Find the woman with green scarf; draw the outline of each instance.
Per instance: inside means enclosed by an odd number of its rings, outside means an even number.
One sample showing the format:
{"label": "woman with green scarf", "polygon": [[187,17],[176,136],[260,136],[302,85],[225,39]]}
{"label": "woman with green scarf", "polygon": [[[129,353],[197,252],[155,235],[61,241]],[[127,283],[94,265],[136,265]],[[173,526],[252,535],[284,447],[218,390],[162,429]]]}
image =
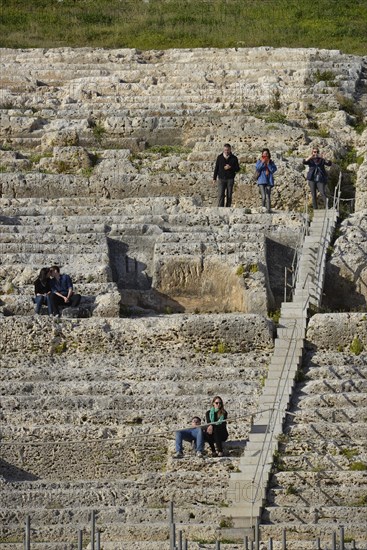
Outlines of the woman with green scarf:
{"label": "woman with green scarf", "polygon": [[209,443],[213,457],[223,456],[223,442],[227,440],[228,436],[228,433],[225,420],[227,419],[227,412],[224,408],[223,401],[220,396],[215,396],[212,401],[212,406],[206,413],[206,423],[209,424],[205,432],[205,440]]}

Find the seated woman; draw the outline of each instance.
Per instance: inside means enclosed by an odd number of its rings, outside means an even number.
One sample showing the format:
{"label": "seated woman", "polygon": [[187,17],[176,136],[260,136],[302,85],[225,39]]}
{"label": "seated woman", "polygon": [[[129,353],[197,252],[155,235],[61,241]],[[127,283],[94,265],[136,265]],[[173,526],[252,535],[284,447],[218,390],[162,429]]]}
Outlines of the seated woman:
{"label": "seated woman", "polygon": [[34,297],[35,307],[35,313],[38,314],[40,313],[42,305],[47,305],[48,315],[52,315],[54,311],[53,297],[51,291],[50,272],[49,268],[43,267],[45,268],[41,268],[40,272],[37,278],[34,283],[35,299]]}
{"label": "seated woman", "polygon": [[223,442],[228,439],[228,433],[225,420],[227,419],[227,412],[224,408],[223,400],[219,396],[215,396],[212,401],[212,406],[206,413],[206,422],[208,425],[205,432],[205,440],[209,443],[213,457],[219,456],[223,456]]}

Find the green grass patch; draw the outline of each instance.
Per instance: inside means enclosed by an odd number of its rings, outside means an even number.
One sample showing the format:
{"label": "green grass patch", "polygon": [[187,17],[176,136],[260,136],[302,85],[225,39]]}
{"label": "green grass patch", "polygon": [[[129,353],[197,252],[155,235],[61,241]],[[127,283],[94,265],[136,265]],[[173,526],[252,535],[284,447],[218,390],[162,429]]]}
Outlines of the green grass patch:
{"label": "green grass patch", "polygon": [[360,453],[359,452],[357,449],[345,448],[341,450],[341,455],[345,457],[349,460],[350,460]]}
{"label": "green grass patch", "polygon": [[218,354],[230,353],[230,347],[224,342],[218,342],[212,346],[212,353],[220,353]]}
{"label": "green grass patch", "polygon": [[363,343],[361,341],[358,336],[355,336],[350,346],[350,352],[355,355],[360,355],[364,349]]}
{"label": "green grass patch", "polygon": [[367,464],[363,462],[357,461],[350,465],[350,470],[353,471],[363,471],[367,470]]}
{"label": "green grass patch", "polygon": [[314,83],[323,82],[328,86],[335,86],[335,75],[333,71],[329,70],[324,71],[316,70],[314,74],[313,75],[313,81]]}
{"label": "green grass patch", "polygon": [[245,272],[245,269],[243,265],[241,263],[240,267],[239,265],[236,271],[236,275],[238,276],[242,276]]}
{"label": "green grass patch", "polygon": [[[341,50],[349,53],[366,55],[367,15],[367,4],[362,0],[321,0],[317,3],[305,0],[301,3],[297,0],[276,0],[272,2],[260,0],[203,0],[199,2],[192,0],[151,0],[147,2],[132,0],[64,0],[60,1],[38,0],[31,2],[24,0],[8,0],[2,4],[2,16],[0,24],[0,46],[13,48],[34,47],[69,47],[89,46],[93,47],[154,49],[198,47],[254,47],[267,45],[274,47],[315,47]],[[328,75],[327,82],[333,83],[332,75]],[[326,76],[319,73],[318,78]],[[276,103],[280,100],[274,97]]]}

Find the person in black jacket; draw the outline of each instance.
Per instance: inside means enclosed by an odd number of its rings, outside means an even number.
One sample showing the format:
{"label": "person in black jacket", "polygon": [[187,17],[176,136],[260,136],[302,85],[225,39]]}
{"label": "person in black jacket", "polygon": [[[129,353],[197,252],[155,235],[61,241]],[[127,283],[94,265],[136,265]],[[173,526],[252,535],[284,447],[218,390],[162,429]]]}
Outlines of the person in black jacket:
{"label": "person in black jacket", "polygon": [[317,200],[317,190],[318,190],[323,200],[325,208],[327,207],[326,187],[327,181],[327,174],[324,166],[331,166],[332,162],[321,157],[318,148],[312,148],[312,154],[307,159],[303,159],[303,164],[309,167],[307,178],[312,198],[312,204],[314,209],[318,209]]}
{"label": "person in black jacket", "polygon": [[40,313],[42,305],[47,305],[48,315],[54,315],[54,307],[53,298],[51,290],[50,273],[50,268],[43,267],[34,283],[34,288],[35,296],[34,300],[35,304],[35,312],[37,315]]}
{"label": "person in black jacket", "polygon": [[212,406],[206,413],[206,423],[209,424],[204,432],[205,440],[209,443],[213,457],[223,456],[223,442],[227,440],[228,436],[228,433],[225,420],[227,419],[227,412],[224,408],[223,401],[220,396],[215,396],[212,401]]}
{"label": "person in black jacket", "polygon": [[230,144],[226,143],[223,148],[223,153],[217,157],[213,177],[213,183],[217,182],[218,194],[218,206],[221,207],[225,206],[230,207],[232,203],[232,198],[235,175],[240,169],[238,158],[234,155],[232,153]]}

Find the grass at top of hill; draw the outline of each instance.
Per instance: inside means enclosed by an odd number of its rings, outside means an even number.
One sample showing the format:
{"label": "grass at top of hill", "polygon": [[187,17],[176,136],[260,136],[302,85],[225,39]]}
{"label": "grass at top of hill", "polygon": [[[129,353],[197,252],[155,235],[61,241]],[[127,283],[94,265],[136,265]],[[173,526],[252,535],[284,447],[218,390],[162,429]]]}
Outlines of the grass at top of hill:
{"label": "grass at top of hill", "polygon": [[312,47],[341,50],[348,53],[367,55],[367,0],[231,0],[31,0],[1,0],[0,46],[13,48],[36,47],[89,46],[93,47],[155,49],[201,47],[252,47],[261,46],[284,47]]}

